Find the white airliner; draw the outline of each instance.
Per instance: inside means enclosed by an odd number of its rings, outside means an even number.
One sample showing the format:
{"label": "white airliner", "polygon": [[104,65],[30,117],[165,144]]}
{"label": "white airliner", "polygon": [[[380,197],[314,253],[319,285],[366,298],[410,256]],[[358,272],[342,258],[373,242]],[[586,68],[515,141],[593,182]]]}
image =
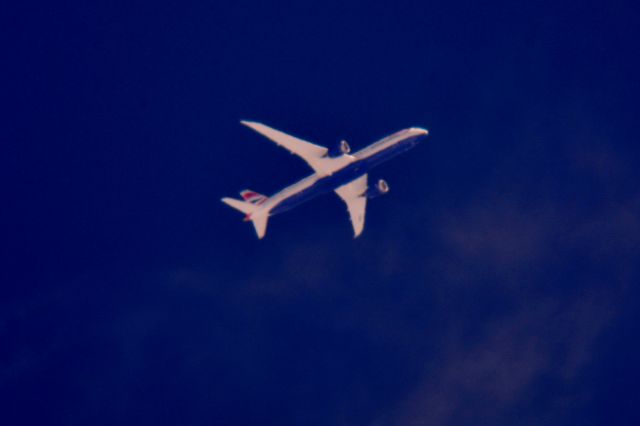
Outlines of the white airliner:
{"label": "white airliner", "polygon": [[311,175],[269,197],[260,194],[250,190],[244,190],[239,193],[243,199],[222,198],[223,202],[245,214],[245,221],[252,221],[259,239],[264,237],[269,216],[286,211],[319,195],[333,191],[346,203],[354,232],[354,237],[358,237],[363,230],[367,199],[387,193],[389,189],[388,183],[381,179],[372,187],[368,186],[368,173],[371,168],[399,154],[412,148],[428,135],[428,131],[421,128],[409,128],[390,135],[351,155],[350,148],[347,142],[343,140],[333,149],[328,149],[284,133],[257,122],[242,121],[240,122],[304,159],[315,172]]}

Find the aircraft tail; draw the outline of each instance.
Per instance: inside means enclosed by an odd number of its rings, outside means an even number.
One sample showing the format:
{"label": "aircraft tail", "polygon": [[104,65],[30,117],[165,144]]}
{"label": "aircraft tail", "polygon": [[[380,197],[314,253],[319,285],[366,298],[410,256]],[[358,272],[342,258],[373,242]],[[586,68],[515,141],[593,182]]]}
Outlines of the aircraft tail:
{"label": "aircraft tail", "polygon": [[253,215],[260,207],[260,205],[250,202],[244,201],[226,197],[222,198],[222,202],[241,212],[245,213],[245,221],[252,221],[257,235],[259,239],[263,238],[266,232],[268,217],[268,212],[254,216]]}
{"label": "aircraft tail", "polygon": [[251,190],[247,189],[244,190],[239,193],[244,200],[245,201],[255,205],[260,205],[264,203],[267,199],[269,197],[266,197],[266,196]]}

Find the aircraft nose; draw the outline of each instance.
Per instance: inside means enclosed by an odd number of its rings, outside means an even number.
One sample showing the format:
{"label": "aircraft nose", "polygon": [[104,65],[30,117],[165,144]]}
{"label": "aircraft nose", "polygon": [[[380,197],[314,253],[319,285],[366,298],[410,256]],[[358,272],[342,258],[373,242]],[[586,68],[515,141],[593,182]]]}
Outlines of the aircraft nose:
{"label": "aircraft nose", "polygon": [[411,131],[414,136],[426,136],[430,133],[429,132],[427,129],[421,128],[411,128]]}
{"label": "aircraft nose", "polygon": [[413,139],[416,141],[413,143],[419,143],[423,141],[428,136],[429,132],[427,129],[419,128],[415,128],[411,130],[415,131],[414,132],[414,134]]}

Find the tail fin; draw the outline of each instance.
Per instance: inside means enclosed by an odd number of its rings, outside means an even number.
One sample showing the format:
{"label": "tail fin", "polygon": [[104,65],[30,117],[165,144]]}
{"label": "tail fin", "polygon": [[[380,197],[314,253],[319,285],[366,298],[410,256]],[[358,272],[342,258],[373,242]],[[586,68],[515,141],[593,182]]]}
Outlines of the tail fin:
{"label": "tail fin", "polygon": [[264,203],[267,199],[268,197],[265,196],[254,191],[247,189],[244,190],[240,192],[240,194],[245,201],[255,205],[260,205]]}
{"label": "tail fin", "polygon": [[263,238],[266,232],[268,217],[268,213],[258,215],[254,217],[253,213],[259,209],[259,205],[254,204],[250,202],[235,199],[226,197],[222,198],[222,202],[246,214],[245,221],[251,220],[254,226],[257,235],[259,239]]}

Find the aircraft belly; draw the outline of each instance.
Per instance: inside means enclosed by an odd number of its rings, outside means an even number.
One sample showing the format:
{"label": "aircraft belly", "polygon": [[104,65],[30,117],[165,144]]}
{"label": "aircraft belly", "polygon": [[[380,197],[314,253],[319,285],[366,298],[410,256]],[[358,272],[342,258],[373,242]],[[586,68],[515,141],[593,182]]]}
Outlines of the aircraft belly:
{"label": "aircraft belly", "polygon": [[330,192],[343,185],[359,177],[368,172],[367,164],[360,162],[355,162],[340,170],[331,175],[319,179],[311,186],[286,198],[278,204],[271,210],[271,214],[277,214],[291,209],[301,204],[325,193]]}
{"label": "aircraft belly", "polygon": [[299,205],[325,193],[330,192],[343,185],[369,172],[370,169],[379,164],[384,162],[393,157],[412,148],[417,142],[420,136],[408,138],[399,143],[384,149],[364,158],[359,158],[354,162],[328,176],[322,177],[309,186],[286,197],[271,209],[270,214],[273,215],[287,211]]}
{"label": "aircraft belly", "polygon": [[360,159],[360,161],[367,164],[367,168],[371,168],[379,164],[383,163],[396,156],[412,148],[416,144],[420,137],[420,136],[408,138],[397,144],[391,146],[383,150],[377,152],[369,156]]}

